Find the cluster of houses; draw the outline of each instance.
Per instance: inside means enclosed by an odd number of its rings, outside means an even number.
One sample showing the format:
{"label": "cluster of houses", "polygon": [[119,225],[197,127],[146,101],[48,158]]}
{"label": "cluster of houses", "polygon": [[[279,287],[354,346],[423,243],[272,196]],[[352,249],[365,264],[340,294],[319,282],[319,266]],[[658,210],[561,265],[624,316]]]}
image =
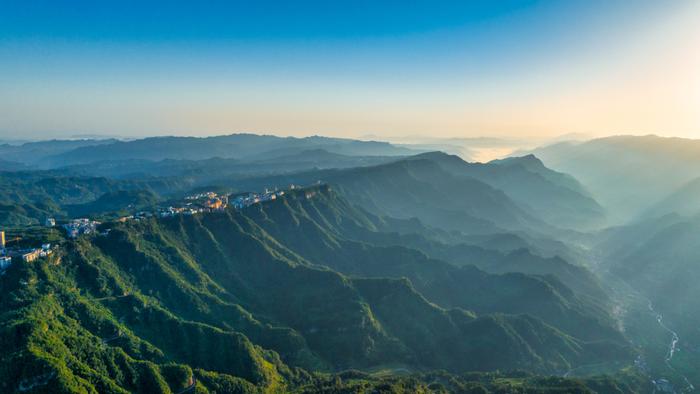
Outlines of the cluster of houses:
{"label": "cluster of houses", "polygon": [[186,202],[183,207],[177,208],[169,207],[170,212],[174,214],[193,214],[205,212],[210,212],[223,211],[228,206],[229,202],[228,196],[224,194],[218,194],[214,192],[207,192],[191,195],[184,198]]}
{"label": "cluster of houses", "polygon": [[85,218],[81,218],[77,219],[72,219],[67,223],[63,225],[67,233],[68,237],[72,238],[76,238],[80,235],[87,234],[94,234],[97,230],[97,226],[101,223],[96,221]]}
{"label": "cluster of houses", "polygon": [[[138,212],[133,215],[119,218],[118,221],[123,222],[130,220],[140,220],[152,217],[171,217],[179,215],[191,215],[208,212],[215,212],[224,211],[229,205],[236,209],[241,209],[260,202],[269,201],[274,200],[284,195],[286,191],[275,189],[273,190],[266,189],[261,193],[254,192],[236,195],[230,198],[226,195],[209,192],[198,193],[185,197],[182,206],[173,206],[163,207],[154,212],[144,211]],[[298,186],[290,185],[291,190],[299,188]]]}
{"label": "cluster of houses", "polygon": [[192,195],[185,197],[185,200],[192,201],[187,204],[189,206],[193,205],[200,206],[206,209],[213,210],[222,210],[226,208],[228,204],[228,195],[220,195],[214,192],[205,192]]}
{"label": "cluster of houses", "polygon": [[[233,198],[231,205],[236,209],[241,209],[260,202],[275,200],[277,198],[283,196],[286,192],[277,190],[271,191],[266,189],[264,193],[255,193],[253,192],[245,194],[239,195]],[[292,190],[294,187],[292,184]]]}
{"label": "cluster of houses", "polygon": [[[265,189],[263,193],[254,192],[236,195],[229,202],[229,197],[212,192],[200,193],[185,197],[185,202],[182,206],[161,208],[154,212],[141,211],[131,216],[122,217],[117,221],[138,220],[153,217],[171,217],[177,215],[190,215],[207,212],[223,211],[229,204],[236,209],[241,209],[257,203],[274,200],[285,195],[285,191]],[[45,243],[39,248],[33,248],[23,249],[6,247],[5,231],[0,231],[0,273],[11,265],[14,258],[27,262],[31,262],[39,258],[50,256],[53,252],[51,244]],[[101,223],[84,217],[71,220],[62,226],[66,231],[68,237],[74,239],[81,235],[97,234],[97,228]],[[55,227],[56,221],[52,218],[47,218],[44,224],[48,227]],[[306,198],[314,197],[315,192],[307,190]],[[290,190],[300,188],[294,185],[290,185]],[[110,230],[106,231],[100,235],[106,235]]]}
{"label": "cluster of houses", "polygon": [[[206,192],[194,194],[185,197],[183,206],[171,206],[160,208],[155,212],[141,211],[131,216],[121,217],[118,221],[139,220],[152,217],[171,217],[179,215],[191,215],[208,212],[216,212],[223,211],[230,205],[236,209],[241,209],[256,203],[273,200],[284,195],[285,191],[265,189],[264,193],[257,193],[253,192],[238,195],[230,199],[229,196],[212,192]],[[290,189],[298,188],[294,185],[291,185]]]}
{"label": "cluster of houses", "polygon": [[154,212],[146,211],[142,211],[138,212],[133,215],[122,217],[118,221],[124,222],[130,220],[134,220],[139,221],[143,219],[154,217],[170,217],[183,214],[186,215],[190,215],[203,212],[204,210],[200,208],[178,207],[169,206],[161,208]]}
{"label": "cluster of houses", "polygon": [[228,205],[228,196],[224,195],[220,195],[213,192],[206,192],[185,197],[185,203],[180,206],[175,206],[161,207],[154,212],[146,211],[141,211],[129,216],[125,216],[118,219],[118,221],[123,222],[131,220],[139,221],[147,218],[156,217],[164,218],[180,215],[192,215],[201,213],[223,211]]}
{"label": "cluster of houses", "polygon": [[54,253],[50,243],[42,244],[41,248],[22,248],[8,247],[6,243],[5,232],[0,230],[0,271],[6,270],[12,263],[13,259],[17,258],[25,262],[31,262],[36,260],[41,257],[46,257]]}
{"label": "cluster of houses", "polygon": [[[254,192],[241,194],[237,195],[231,199],[231,205],[236,209],[241,209],[257,203],[274,200],[285,195],[285,191],[276,189],[270,190],[266,188],[263,193],[256,193]],[[305,193],[305,198],[312,198],[316,195],[316,191],[310,190]],[[289,190],[301,189],[302,188],[291,183]],[[316,184],[320,184],[320,180],[319,182]]]}
{"label": "cluster of houses", "polygon": [[203,209],[205,208],[188,206],[184,207],[176,207],[170,206],[165,208],[161,208],[157,211],[156,216],[161,217],[170,217],[178,215],[192,215],[204,212],[207,210]]}

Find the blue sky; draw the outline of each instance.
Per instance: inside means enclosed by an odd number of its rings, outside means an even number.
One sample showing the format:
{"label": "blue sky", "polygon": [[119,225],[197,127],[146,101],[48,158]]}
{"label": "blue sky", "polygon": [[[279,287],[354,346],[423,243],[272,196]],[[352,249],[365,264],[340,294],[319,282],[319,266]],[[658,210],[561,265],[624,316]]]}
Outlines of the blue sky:
{"label": "blue sky", "polygon": [[[693,114],[667,104],[651,120],[645,113],[656,104],[639,102],[639,89],[667,102],[695,100],[695,82],[678,77],[676,90],[646,82],[671,71],[680,76],[696,59],[688,53],[694,44],[697,3],[690,1],[573,1],[437,1],[180,2],[0,1],[0,137],[10,138],[14,135],[61,136],[76,134],[160,135],[165,134],[205,135],[247,131],[292,135],[318,134],[356,136],[366,134],[394,136],[421,134],[445,136],[501,135],[553,135],[574,132],[609,133],[624,132],[692,133],[699,125]],[[601,105],[597,95],[612,100],[615,111]],[[658,71],[659,58],[671,64]]]}

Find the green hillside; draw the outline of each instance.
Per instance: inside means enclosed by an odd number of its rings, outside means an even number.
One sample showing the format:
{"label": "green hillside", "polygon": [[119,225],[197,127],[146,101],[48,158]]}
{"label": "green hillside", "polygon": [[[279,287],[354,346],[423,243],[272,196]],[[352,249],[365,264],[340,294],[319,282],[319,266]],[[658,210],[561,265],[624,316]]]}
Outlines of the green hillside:
{"label": "green hillside", "polygon": [[189,189],[192,183],[186,178],[158,178],[135,180],[118,180],[100,177],[76,176],[55,171],[30,171],[28,172],[0,172],[0,226],[19,226],[42,223],[45,217],[57,217],[61,218],[97,214],[124,209],[130,205],[139,206],[147,206],[152,204],[160,194],[167,194],[174,191]]}
{"label": "green hillside", "polygon": [[[630,384],[640,384],[633,375],[620,375],[617,379],[579,381],[538,379],[528,374],[460,375],[468,371],[525,370],[535,373],[560,374],[579,365],[616,361],[626,364],[632,355],[609,336],[592,342],[570,334],[532,315],[472,311],[421,293],[432,288],[414,278],[398,278],[421,264],[440,268],[419,272],[437,276],[460,269],[407,248],[399,254],[380,254],[388,248],[340,237],[341,222],[313,229],[298,209],[339,212],[346,203],[324,187],[296,192],[278,200],[244,210],[113,224],[109,235],[64,242],[59,254],[30,264],[14,263],[0,280],[3,358],[0,381],[19,382],[11,391],[29,387],[36,392],[179,392],[191,386],[197,392],[227,392],[290,391],[313,392],[393,390],[397,392],[495,390],[505,387],[546,387],[564,392],[573,388],[582,392],[601,384],[631,392]],[[337,271],[338,263],[305,256],[303,237],[335,249],[342,260],[371,258],[386,275],[368,270],[348,275]],[[371,372],[399,369],[415,372],[444,369],[453,375],[416,374],[408,377],[356,374],[325,375],[352,368]],[[552,281],[541,289],[559,289],[556,296],[545,293],[540,297],[559,297],[572,291]],[[295,237],[276,237],[274,229],[295,229]],[[355,232],[373,225],[357,215]],[[545,279],[520,275],[528,284],[547,283]],[[351,220],[348,215],[324,215],[325,220]],[[405,254],[418,256],[415,262],[404,261]],[[272,215],[278,208],[291,216]],[[325,239],[317,238],[321,230],[327,233]],[[481,276],[500,278],[477,270]],[[575,301],[569,297],[561,306]]]}

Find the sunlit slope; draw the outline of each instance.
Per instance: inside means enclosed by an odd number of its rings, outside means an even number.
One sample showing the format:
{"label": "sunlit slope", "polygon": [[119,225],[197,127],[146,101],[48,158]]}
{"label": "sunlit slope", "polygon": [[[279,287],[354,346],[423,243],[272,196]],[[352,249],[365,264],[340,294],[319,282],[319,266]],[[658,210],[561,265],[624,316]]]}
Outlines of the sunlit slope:
{"label": "sunlit slope", "polygon": [[[583,268],[573,266],[560,259],[543,259],[523,251],[504,255],[497,253],[483,253],[472,257],[472,264],[493,265],[493,271],[509,272],[503,275],[488,274],[469,264],[469,259],[461,261],[464,266],[460,267],[426,256],[420,249],[436,255],[443,253],[450,254],[454,259],[459,254],[454,251],[470,247],[466,245],[448,245],[432,242],[419,235],[387,238],[385,233],[372,230],[393,226],[353,206],[327,187],[319,187],[311,199],[297,193],[287,196],[282,203],[261,204],[244,211],[245,215],[251,217],[277,239],[310,261],[355,276],[408,278],[418,290],[431,301],[446,307],[460,307],[484,313],[528,313],[541,318],[550,324],[590,340],[623,340],[613,328],[613,321],[606,311],[606,296],[594,277]],[[576,283],[582,294],[577,294],[561,281]],[[529,271],[550,276],[523,275]],[[503,270],[505,266],[514,267],[511,271]]]}
{"label": "sunlit slope", "polygon": [[[431,287],[414,276],[411,280],[390,277],[407,275],[421,264],[440,268],[422,272],[437,279],[457,269],[408,249],[386,255],[379,253],[387,248],[346,240],[329,233],[325,240],[305,225],[307,217],[291,216],[265,215],[267,209],[311,202],[319,209],[334,209],[330,192],[321,188],[297,192],[253,210],[116,224],[108,236],[66,243],[63,259],[15,265],[1,279],[2,342],[6,351],[0,372],[4,381],[34,383],[46,393],[44,378],[56,392],[179,392],[195,381],[200,390],[229,387],[225,392],[292,389],[316,380],[305,372],[402,365],[412,369],[442,369],[454,372],[473,370],[522,369],[543,373],[560,373],[578,365],[611,360],[627,360],[632,355],[610,337],[587,341],[533,316],[469,311],[461,293],[454,292],[454,306],[427,294]],[[301,243],[273,235],[272,225],[293,230],[335,249],[343,261],[366,259],[379,268],[349,276],[331,269],[335,264],[306,257]],[[581,316],[577,302],[561,284],[520,275],[543,299],[561,303],[565,316]],[[418,256],[403,267],[404,256]],[[519,280],[508,280],[510,288],[517,289]],[[368,225],[358,218],[357,226]]]}

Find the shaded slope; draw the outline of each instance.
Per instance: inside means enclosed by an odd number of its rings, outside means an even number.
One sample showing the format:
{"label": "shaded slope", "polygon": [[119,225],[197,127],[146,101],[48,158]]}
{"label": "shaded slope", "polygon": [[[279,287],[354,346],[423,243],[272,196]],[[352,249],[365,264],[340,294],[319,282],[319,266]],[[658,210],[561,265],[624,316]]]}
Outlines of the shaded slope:
{"label": "shaded slope", "polygon": [[603,209],[574,178],[569,175],[557,172],[545,167],[541,161],[532,155],[496,160],[486,163],[468,163],[455,156],[451,156],[438,152],[415,156],[419,158],[429,158],[454,175],[472,177],[503,191],[517,203],[532,210],[534,214],[551,224],[564,228],[575,228],[595,226],[602,224],[604,217]]}
{"label": "shaded slope", "polygon": [[693,216],[700,213],[700,178],[696,178],[671,193],[642,213],[641,218],[654,218],[674,213],[686,216]]}
{"label": "shaded slope", "polygon": [[700,140],[677,138],[668,138],[649,135],[647,136],[617,136],[596,139],[581,143],[566,142],[536,149],[532,152],[549,167],[572,175],[584,185],[618,222],[622,222],[638,215],[688,182],[696,178],[700,169]]}
{"label": "shaded slope", "polygon": [[[514,274],[490,275],[471,266],[459,268],[438,260],[432,259],[417,251],[403,246],[377,246],[366,243],[375,239],[384,242],[383,236],[370,231],[377,226],[376,219],[365,215],[325,187],[320,187],[312,197],[302,193],[288,194],[283,201],[251,207],[244,212],[286,246],[313,262],[325,265],[351,275],[377,277],[408,277],[419,291],[432,301],[447,307],[461,307],[481,312],[531,313],[564,330],[587,339],[623,341],[621,337],[612,327],[613,323],[606,311],[606,296],[593,276],[583,269],[572,266],[561,260],[546,260],[524,253],[500,256],[492,265],[515,266],[519,263],[528,266],[533,273],[558,274],[567,281],[579,282],[585,296],[579,297],[557,279]],[[360,243],[347,238],[344,234],[364,240]],[[580,278],[572,277],[577,273],[583,274]],[[431,245],[439,251],[441,246]]]}
{"label": "shaded slope", "polygon": [[557,228],[539,218],[544,217],[559,226],[572,228],[593,225],[602,219],[602,209],[572,177],[546,169],[537,159],[529,158],[484,164],[469,164],[456,157],[440,153],[427,153],[375,166],[340,170],[322,170],[257,177],[224,177],[215,183],[232,185],[241,190],[259,190],[263,188],[293,184],[307,185],[320,181],[330,184],[354,204],[359,205],[377,215],[404,218],[416,217],[430,226],[472,234],[485,234],[521,231],[536,235],[558,233]]}

